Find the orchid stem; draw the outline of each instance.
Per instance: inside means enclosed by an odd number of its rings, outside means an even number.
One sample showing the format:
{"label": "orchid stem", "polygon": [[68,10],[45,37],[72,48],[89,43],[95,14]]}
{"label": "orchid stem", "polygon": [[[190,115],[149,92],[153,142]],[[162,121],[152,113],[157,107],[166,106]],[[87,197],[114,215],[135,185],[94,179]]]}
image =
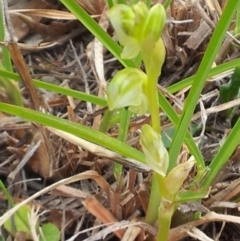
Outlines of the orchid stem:
{"label": "orchid stem", "polygon": [[153,129],[158,133],[160,133],[161,129],[159,113],[158,99],[157,88],[156,89],[157,83],[157,79],[150,75],[148,75],[148,95],[149,107],[151,116],[152,124]]}

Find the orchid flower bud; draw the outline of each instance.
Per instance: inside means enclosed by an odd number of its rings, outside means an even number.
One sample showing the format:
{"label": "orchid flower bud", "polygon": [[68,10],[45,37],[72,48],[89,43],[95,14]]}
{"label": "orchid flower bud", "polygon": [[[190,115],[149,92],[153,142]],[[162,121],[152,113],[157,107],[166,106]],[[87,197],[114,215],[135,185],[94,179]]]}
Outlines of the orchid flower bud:
{"label": "orchid flower bud", "polygon": [[143,36],[142,31],[143,33],[143,27],[145,23],[146,20],[146,16],[148,16],[148,13],[149,11],[145,3],[141,2],[138,2],[138,3],[132,6],[133,12],[134,10],[135,18],[134,28],[131,34],[134,38],[138,40],[139,44],[143,41]]}
{"label": "orchid flower bud", "polygon": [[166,53],[165,47],[163,41],[161,37],[161,34],[165,24],[166,19],[166,15],[164,7],[160,4],[155,4],[149,11],[147,18],[145,22],[143,32],[142,30],[143,38],[143,39],[141,47],[142,58],[145,64],[146,70],[146,72],[152,76],[154,76],[154,80],[155,79],[160,75],[162,66],[164,62]]}
{"label": "orchid flower bud", "polygon": [[146,124],[142,126],[142,131],[140,139],[140,143],[142,147],[143,151],[145,155],[147,164],[151,167],[153,171],[164,177],[166,176],[167,168],[168,170],[169,160],[169,156],[167,151],[162,141],[160,133],[155,132],[153,128],[150,125]]}
{"label": "orchid flower bud", "polygon": [[165,183],[165,187],[169,194],[176,195],[179,191],[182,186],[184,181],[187,177],[189,174],[195,163],[193,156],[189,159],[189,160],[178,165],[172,169],[166,178],[164,182]]}
{"label": "orchid flower bud", "polygon": [[142,33],[145,46],[154,46],[155,44],[161,36],[162,31],[165,25],[166,19],[166,13],[164,8],[162,4],[157,4],[152,7],[151,8],[149,11],[142,30]]}
{"label": "orchid flower bud", "polygon": [[125,68],[117,73],[110,82],[107,86],[107,97],[108,105],[110,110],[116,109],[124,107],[129,107],[129,110],[135,113],[139,114],[143,114],[147,112],[148,106],[148,101],[143,89],[146,84],[147,80],[146,74],[136,68]]}
{"label": "orchid flower bud", "polygon": [[139,54],[140,48],[138,41],[135,37],[132,36],[133,30],[135,27],[135,14],[132,8],[126,5],[122,4],[119,4],[114,6],[110,9],[108,14],[112,25],[114,28],[117,35],[119,41],[124,47],[123,51],[121,55],[122,58],[129,59],[133,58]]}

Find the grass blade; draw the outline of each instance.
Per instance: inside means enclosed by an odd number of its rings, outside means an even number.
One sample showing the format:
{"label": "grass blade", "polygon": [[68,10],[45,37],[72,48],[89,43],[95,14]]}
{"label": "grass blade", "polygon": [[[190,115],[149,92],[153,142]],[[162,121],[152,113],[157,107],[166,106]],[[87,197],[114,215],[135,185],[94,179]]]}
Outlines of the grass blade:
{"label": "grass blade", "polygon": [[176,162],[185,136],[192,116],[200,95],[214,60],[221,44],[228,28],[236,11],[239,1],[228,1],[228,2],[218,23],[205,53],[200,65],[189,94],[185,105],[175,134],[173,140],[170,150],[169,154],[170,158],[170,162],[169,171],[174,167]]}
{"label": "grass blade", "polygon": [[8,104],[2,103],[0,101],[0,111],[15,115],[32,122],[35,122],[47,126],[51,127],[67,132],[84,139],[116,152],[126,157],[132,158],[140,162],[145,163],[145,159],[143,153],[120,141],[114,138],[112,138],[100,132],[79,124],[73,123],[69,121],[53,116],[25,108]]}

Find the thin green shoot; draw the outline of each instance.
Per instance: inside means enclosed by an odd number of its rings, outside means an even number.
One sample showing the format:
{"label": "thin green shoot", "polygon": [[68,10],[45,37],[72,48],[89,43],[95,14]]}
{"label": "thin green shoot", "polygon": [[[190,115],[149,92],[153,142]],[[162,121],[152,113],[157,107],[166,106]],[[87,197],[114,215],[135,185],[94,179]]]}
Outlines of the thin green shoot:
{"label": "thin green shoot", "polygon": [[[221,74],[225,72],[240,66],[240,58],[238,58],[225,63],[219,65],[211,69],[209,73],[208,74],[207,78],[210,78],[219,74]],[[196,75],[193,75],[179,82],[168,87],[167,90],[171,93],[175,93],[187,87],[192,85],[193,82],[196,77]]]}
{"label": "thin green shoot", "polygon": [[[6,46],[3,46],[1,47],[2,51],[2,62],[7,71],[13,72],[13,67],[11,62],[11,58],[8,50]],[[5,32],[4,15],[2,11],[2,4],[0,4],[0,40],[1,42],[5,42]]]}
{"label": "thin green shoot", "polygon": [[112,0],[107,0],[108,7],[109,9],[113,7],[114,5],[114,1]]}
{"label": "thin green shoot", "polygon": [[13,198],[12,197],[9,193],[2,181],[0,179],[0,188],[2,191],[4,195],[8,201],[8,202],[12,208],[14,205]]}
{"label": "thin green shoot", "polygon": [[156,220],[157,220],[158,216],[158,211],[159,205],[161,201],[161,196],[159,192],[158,193],[159,187],[157,179],[157,173],[153,173],[152,177],[151,190],[152,190],[150,193],[149,201],[148,205],[148,209],[146,213],[145,220],[146,223],[153,225]]}
{"label": "thin green shoot", "polygon": [[[115,111],[110,111],[108,108],[104,113],[103,117],[100,124],[99,131],[103,132],[104,133],[108,132],[109,128],[111,128],[114,124],[119,123],[120,119],[119,117],[117,121],[117,123],[116,121],[113,125],[111,122],[113,118],[114,118],[116,114],[115,115]],[[117,116],[121,116],[120,114]]]}
{"label": "thin green shoot", "polygon": [[237,9],[236,16],[236,18],[235,27],[233,32],[236,37],[238,37],[240,33],[240,3]]}
{"label": "thin green shoot", "polygon": [[186,133],[192,116],[205,82],[209,73],[211,69],[212,64],[215,58],[221,44],[230,24],[238,6],[238,1],[234,2],[228,2],[218,23],[212,37],[211,37],[210,41],[203,58],[200,65],[194,81],[186,102],[175,134],[173,140],[172,145],[169,152],[170,161],[169,171],[174,167],[176,162]]}
{"label": "thin green shoot", "polygon": [[172,1],[173,0],[166,0],[164,4],[165,11],[166,10],[169,8],[169,7]]}
{"label": "thin green shoot", "polygon": [[[119,140],[122,142],[126,142],[128,135],[129,126],[131,118],[132,113],[126,109],[124,108],[122,108],[121,111],[121,119],[119,124],[119,128],[118,139]],[[121,183],[122,169],[122,165],[118,163],[115,162],[114,165],[114,175],[119,184]]]}
{"label": "thin green shoot", "polygon": [[203,187],[209,187],[219,173],[222,168],[226,163],[229,159],[236,148],[239,144],[240,142],[239,138],[240,132],[240,120],[238,117],[238,119],[234,126],[216,155],[212,161],[209,166],[209,171],[203,181],[202,186]]}

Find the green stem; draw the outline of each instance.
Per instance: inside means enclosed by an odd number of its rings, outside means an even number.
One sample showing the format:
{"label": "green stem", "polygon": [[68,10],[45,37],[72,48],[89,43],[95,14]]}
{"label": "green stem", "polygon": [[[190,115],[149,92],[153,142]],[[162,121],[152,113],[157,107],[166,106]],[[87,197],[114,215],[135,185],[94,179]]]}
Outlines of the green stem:
{"label": "green stem", "polygon": [[151,188],[149,200],[148,206],[145,218],[145,222],[149,224],[153,225],[155,221],[156,221],[158,217],[158,213],[157,211],[159,207],[161,196],[159,192],[158,180],[157,175],[158,175],[157,173],[153,173],[152,178]]}
{"label": "green stem", "polygon": [[[121,118],[119,127],[118,140],[123,141],[121,142],[126,142],[128,133],[129,126],[131,118],[131,114],[133,114],[125,108],[122,108],[121,113],[122,118]],[[119,185],[121,185],[122,167],[122,165],[118,163],[114,163],[114,175]]]}
{"label": "green stem", "polygon": [[172,217],[175,210],[175,202],[174,204],[175,197],[168,193],[166,189],[165,190],[165,186],[164,182],[165,178],[159,175],[158,176],[158,180],[159,190],[161,194],[161,202],[158,209],[158,217],[159,227],[157,237],[157,241],[167,241],[169,233]]}
{"label": "green stem", "polygon": [[165,196],[166,198],[167,194],[167,193],[164,187],[164,177],[163,177],[158,174],[154,172],[152,178],[151,190],[150,194],[148,207],[145,219],[145,222],[149,224],[154,224],[154,223],[157,219],[159,214],[157,211],[159,208],[161,201],[161,197]]}
{"label": "green stem", "polygon": [[149,48],[147,41],[143,44],[141,51],[142,58],[146,69],[146,73],[148,78],[147,83],[147,92],[148,104],[150,111],[152,122],[152,126],[154,130],[158,133],[160,133],[161,129],[159,113],[158,99],[157,86],[158,77],[161,75],[161,70],[165,57],[165,47],[161,38],[159,38],[157,42],[154,45],[152,49]]}
{"label": "green stem", "polygon": [[170,204],[169,208],[166,210],[161,210],[163,209],[159,208],[159,228],[157,237],[157,241],[167,241],[168,239],[169,232],[171,223],[171,219],[174,211],[174,205],[172,204]]}
{"label": "green stem", "polygon": [[107,109],[104,114],[103,118],[100,124],[99,131],[104,132],[102,133],[106,133],[108,130],[110,126],[109,123],[112,118],[114,115],[114,111],[109,111],[111,110]]}
{"label": "green stem", "polygon": [[149,74],[148,75],[148,80],[147,87],[148,85],[147,92],[148,90],[147,96],[148,94],[149,107],[151,116],[152,124],[153,129],[158,133],[160,133],[161,130],[159,113],[158,98],[158,94],[156,86],[157,82],[157,79]]}
{"label": "green stem", "polygon": [[[147,86],[147,90],[148,104],[151,116],[152,124],[153,129],[158,133],[160,133],[161,129],[159,114],[158,98],[158,94],[156,86],[157,86],[157,76],[149,72],[147,72],[148,77]],[[160,184],[159,178],[157,173],[153,173],[149,203],[146,215],[145,221],[150,224],[152,224],[157,220],[158,214],[157,210],[158,210],[160,202],[161,202],[161,194],[159,191],[161,183]]]}
{"label": "green stem", "polygon": [[160,192],[161,196],[167,198],[165,199],[169,199],[169,196],[167,190],[166,192],[165,184],[164,182],[166,177],[162,177],[161,175],[157,174],[156,173],[158,182],[159,194]]}

